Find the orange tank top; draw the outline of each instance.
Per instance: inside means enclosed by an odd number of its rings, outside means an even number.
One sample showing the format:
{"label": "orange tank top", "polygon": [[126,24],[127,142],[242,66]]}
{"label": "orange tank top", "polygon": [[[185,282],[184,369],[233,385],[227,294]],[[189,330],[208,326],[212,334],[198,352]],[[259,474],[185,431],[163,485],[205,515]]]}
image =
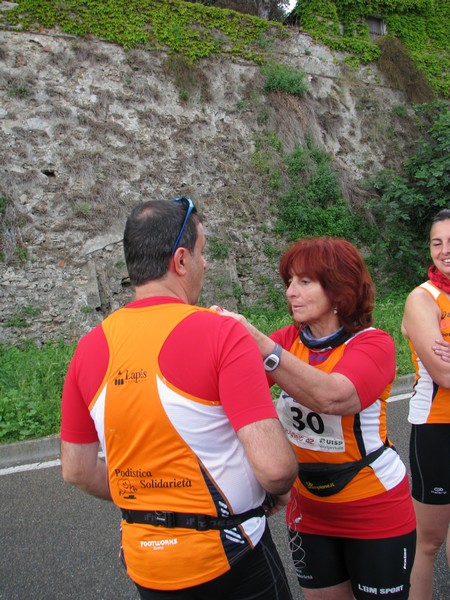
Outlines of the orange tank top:
{"label": "orange tank top", "polygon": [[[177,303],[119,310],[103,321],[102,325],[109,348],[109,364],[101,386],[89,407],[106,457],[111,495],[116,505],[125,509],[153,511],[168,511],[223,516],[241,513],[261,505],[265,493],[251,470],[242,447],[224,412],[219,400],[209,401],[188,394],[165,379],[158,365],[158,356],[163,343],[176,325],[195,311],[208,310]],[[200,532],[194,529],[168,528],[122,521],[122,552],[129,576],[141,586],[164,590],[179,589],[200,584],[224,573],[259,541],[265,528],[265,517],[254,517],[230,531],[209,530]],[[180,348],[179,360],[189,360],[189,349]]]}
{"label": "orange tank top", "polygon": [[[411,351],[416,376],[413,387],[414,391],[413,395],[410,399],[408,421],[414,424],[435,423],[450,423],[450,389],[441,387],[434,382],[422,363],[415,350],[410,340],[408,340]],[[418,286],[430,294],[438,305],[441,312],[440,327],[441,333],[445,341],[450,341],[450,300],[446,294],[429,281]]]}

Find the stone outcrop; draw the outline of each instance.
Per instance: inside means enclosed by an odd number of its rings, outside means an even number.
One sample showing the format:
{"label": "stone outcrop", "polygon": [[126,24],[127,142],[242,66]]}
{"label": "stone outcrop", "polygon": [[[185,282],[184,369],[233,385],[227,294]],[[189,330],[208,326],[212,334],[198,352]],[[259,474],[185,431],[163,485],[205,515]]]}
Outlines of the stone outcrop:
{"label": "stone outcrop", "polygon": [[[399,159],[409,135],[394,109],[406,102],[402,94],[383,85],[382,77],[374,65],[352,72],[342,61],[343,57],[313,43],[309,36],[292,29],[286,40],[273,42],[272,60],[294,66],[307,74],[310,90],[305,98],[263,92],[263,78],[258,65],[238,59],[211,58],[193,66],[189,89],[179,89],[173,64],[163,52],[126,51],[120,47],[97,39],[81,39],[52,32],[0,31],[0,194],[2,198],[1,239],[3,260],[0,264],[0,343],[16,343],[27,337],[41,343],[48,339],[76,340],[110,312],[132,298],[123,257],[121,241],[125,218],[131,207],[144,200],[185,195],[192,197],[203,213],[209,246],[209,267],[202,301],[206,306],[215,301],[231,308],[263,299],[269,288],[279,289],[276,256],[264,250],[268,244],[280,253],[287,242],[271,233],[276,217],[272,198],[251,163],[256,141],[262,131],[275,131],[287,153],[308,136],[327,149],[341,178],[343,193],[351,204],[358,199],[358,181],[391,160]],[[395,142],[397,154],[388,153]]]}

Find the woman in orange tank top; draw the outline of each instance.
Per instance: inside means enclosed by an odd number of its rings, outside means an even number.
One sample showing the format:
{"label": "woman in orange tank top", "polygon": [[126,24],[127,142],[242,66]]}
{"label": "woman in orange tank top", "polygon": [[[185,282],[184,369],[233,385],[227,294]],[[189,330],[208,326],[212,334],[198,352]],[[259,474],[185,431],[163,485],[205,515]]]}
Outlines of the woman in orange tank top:
{"label": "woman in orange tank top", "polygon": [[417,551],[411,579],[411,600],[432,600],[434,562],[437,553],[447,538],[447,557],[450,562],[450,363],[449,347],[450,331],[450,209],[444,209],[434,217],[430,231],[430,252],[433,263],[428,272],[429,280],[413,290],[407,297],[402,325],[402,333],[409,340],[416,376],[408,419],[411,423],[410,456],[413,501],[417,519]]}

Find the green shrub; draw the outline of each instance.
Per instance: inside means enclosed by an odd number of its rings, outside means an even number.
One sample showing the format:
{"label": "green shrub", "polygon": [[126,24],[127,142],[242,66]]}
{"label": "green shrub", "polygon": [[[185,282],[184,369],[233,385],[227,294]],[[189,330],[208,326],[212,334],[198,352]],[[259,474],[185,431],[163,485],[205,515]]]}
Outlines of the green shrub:
{"label": "green shrub", "polygon": [[267,92],[283,92],[302,97],[308,92],[308,86],[305,80],[305,73],[287,65],[281,64],[270,64],[261,67],[261,71],[265,78],[264,90]]}
{"label": "green shrub", "polygon": [[278,250],[271,242],[267,240],[263,242],[263,252],[265,256],[271,259],[277,259],[279,255],[279,251]]}
{"label": "green shrub", "polygon": [[414,285],[424,277],[429,263],[428,230],[431,218],[441,209],[450,205],[450,103],[442,101],[438,101],[433,103],[416,107],[417,115],[426,122],[430,123],[424,135],[418,142],[414,154],[405,160],[402,172],[382,171],[369,181],[381,196],[368,204],[376,221],[379,233],[379,238],[374,249],[379,258],[378,265],[381,271],[402,281],[407,285]]}
{"label": "green shrub", "polygon": [[208,240],[207,248],[207,252],[211,259],[224,259],[228,258],[230,250],[229,245],[223,240],[213,238]]}
{"label": "green shrub", "polygon": [[286,203],[282,210],[281,217],[285,230],[289,225],[289,238],[293,240],[309,236],[328,236],[343,237],[347,238],[354,237],[355,224],[352,217],[349,213],[348,206],[345,201],[341,199],[331,205],[325,206],[317,206],[304,201],[300,195],[296,195],[285,199]]}
{"label": "green shrub", "polygon": [[339,181],[328,154],[307,141],[307,146],[297,146],[285,159],[290,185],[279,201],[279,216],[276,228],[277,233],[286,235],[292,240],[311,235],[345,237],[353,241],[355,240],[357,231],[363,232],[358,215],[351,214],[347,203],[341,196]]}
{"label": "green shrub", "polygon": [[30,93],[30,90],[25,86],[12,86],[8,91],[8,96],[15,98],[18,98],[23,99],[29,97]]}
{"label": "green shrub", "polygon": [[0,196],[0,218],[5,214],[8,201],[6,197],[2,196]]}

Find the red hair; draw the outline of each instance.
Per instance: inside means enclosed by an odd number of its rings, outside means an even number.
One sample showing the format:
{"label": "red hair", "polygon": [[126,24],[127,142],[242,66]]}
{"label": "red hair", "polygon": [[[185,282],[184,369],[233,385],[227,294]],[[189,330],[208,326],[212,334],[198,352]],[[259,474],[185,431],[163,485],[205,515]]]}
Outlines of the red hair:
{"label": "red hair", "polygon": [[293,275],[300,276],[305,276],[320,283],[332,306],[337,308],[337,313],[341,323],[346,331],[354,333],[372,325],[373,319],[372,314],[374,306],[375,292],[374,284],[367,267],[358,250],[349,242],[343,239],[328,237],[319,237],[300,240],[284,253],[280,261],[279,272],[287,287]]}

